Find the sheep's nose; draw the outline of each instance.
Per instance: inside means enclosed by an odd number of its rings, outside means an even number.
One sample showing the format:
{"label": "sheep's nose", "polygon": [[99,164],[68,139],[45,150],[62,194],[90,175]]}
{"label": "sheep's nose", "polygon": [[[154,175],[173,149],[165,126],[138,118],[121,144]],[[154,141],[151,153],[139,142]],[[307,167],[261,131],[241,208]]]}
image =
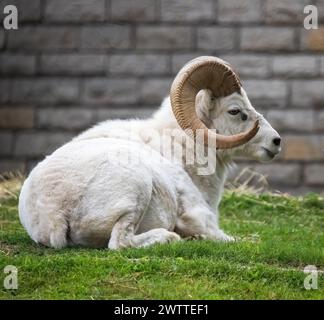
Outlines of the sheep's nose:
{"label": "sheep's nose", "polygon": [[281,143],[281,138],[279,137],[275,138],[274,138],[272,142],[273,142],[274,145],[279,146]]}

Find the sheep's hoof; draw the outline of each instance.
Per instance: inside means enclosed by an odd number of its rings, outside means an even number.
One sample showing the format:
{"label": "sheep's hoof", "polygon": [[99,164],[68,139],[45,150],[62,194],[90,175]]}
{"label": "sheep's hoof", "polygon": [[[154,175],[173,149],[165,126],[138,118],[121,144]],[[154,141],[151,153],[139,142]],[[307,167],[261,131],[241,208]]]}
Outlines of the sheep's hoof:
{"label": "sheep's hoof", "polygon": [[237,239],[233,237],[228,235],[224,232],[222,230],[218,230],[218,231],[215,235],[215,239],[216,241],[227,242],[233,242],[237,241]]}
{"label": "sheep's hoof", "polygon": [[185,238],[184,239],[188,241],[199,240],[203,240],[208,238],[204,235],[200,234],[196,234]]}

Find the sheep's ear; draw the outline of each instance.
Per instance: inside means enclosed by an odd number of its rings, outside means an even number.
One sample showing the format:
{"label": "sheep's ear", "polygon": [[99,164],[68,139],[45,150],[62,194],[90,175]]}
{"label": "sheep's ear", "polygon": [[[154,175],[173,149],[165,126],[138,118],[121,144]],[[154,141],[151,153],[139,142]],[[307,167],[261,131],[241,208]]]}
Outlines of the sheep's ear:
{"label": "sheep's ear", "polygon": [[213,95],[211,91],[207,89],[199,91],[196,97],[196,111],[200,121],[201,119],[208,128],[211,122],[210,117],[210,112],[211,110],[214,106]]}

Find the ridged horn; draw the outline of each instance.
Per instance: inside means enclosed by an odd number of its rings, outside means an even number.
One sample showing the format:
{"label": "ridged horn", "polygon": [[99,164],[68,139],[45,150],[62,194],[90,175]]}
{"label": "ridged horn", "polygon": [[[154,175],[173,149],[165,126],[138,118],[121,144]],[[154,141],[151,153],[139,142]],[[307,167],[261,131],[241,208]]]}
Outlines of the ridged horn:
{"label": "ridged horn", "polygon": [[257,120],[253,127],[247,131],[237,134],[229,136],[218,134],[208,129],[202,121],[198,117],[196,112],[195,101],[197,93],[203,89],[210,89],[215,97],[224,97],[236,92],[240,93],[241,85],[239,78],[228,63],[219,58],[210,56],[202,56],[189,61],[179,72],[172,83],[170,95],[172,109],[179,126],[189,135],[195,138],[197,129],[204,129],[204,141],[205,145],[216,147],[218,149],[227,149],[236,147],[246,143],[256,135],[259,129],[259,124]]}

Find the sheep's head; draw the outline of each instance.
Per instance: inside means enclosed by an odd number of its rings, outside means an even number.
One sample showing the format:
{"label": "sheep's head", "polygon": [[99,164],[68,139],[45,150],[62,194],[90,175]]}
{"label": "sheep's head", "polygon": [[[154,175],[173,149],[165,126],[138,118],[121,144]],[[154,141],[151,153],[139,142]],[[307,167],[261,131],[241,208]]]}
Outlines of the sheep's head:
{"label": "sheep's head", "polygon": [[[263,161],[268,161],[272,159],[279,153],[281,139],[279,135],[261,115],[252,106],[237,76],[227,62],[218,58],[212,57],[199,57],[186,64],[180,71],[173,82],[170,95],[172,108],[180,127],[193,136],[197,129],[203,129],[206,138],[205,142],[210,147],[215,147],[219,149],[229,149],[225,153],[235,156],[244,156]],[[216,133],[208,129],[216,129]]]}
{"label": "sheep's head", "polygon": [[234,156],[246,156],[253,159],[263,161],[270,161],[281,151],[281,139],[279,135],[271,126],[263,116],[254,109],[250,102],[244,89],[242,87],[240,93],[234,93],[228,96],[219,98],[215,98],[210,90],[201,90],[196,97],[196,108],[198,117],[203,121],[208,128],[215,129],[223,135],[231,136],[247,130],[252,127],[256,120],[258,121],[260,129],[254,137],[246,143],[230,150],[226,150],[226,154]]}

